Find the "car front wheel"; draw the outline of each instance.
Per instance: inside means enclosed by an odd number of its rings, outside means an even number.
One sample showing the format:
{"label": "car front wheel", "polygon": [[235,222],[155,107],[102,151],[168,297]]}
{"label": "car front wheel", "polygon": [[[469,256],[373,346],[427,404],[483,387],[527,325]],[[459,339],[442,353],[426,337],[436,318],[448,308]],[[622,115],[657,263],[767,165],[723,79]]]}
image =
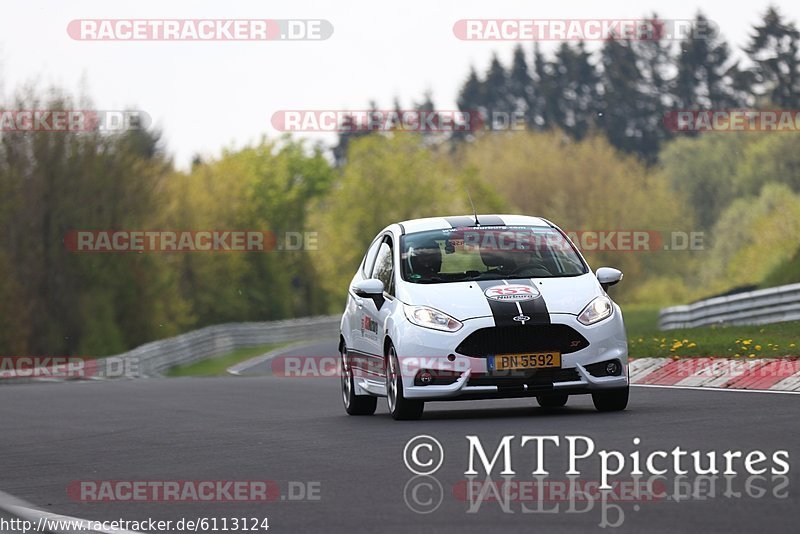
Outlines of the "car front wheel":
{"label": "car front wheel", "polygon": [[424,409],[424,401],[406,399],[403,392],[403,385],[399,362],[394,346],[390,345],[387,356],[386,388],[389,411],[394,420],[415,420],[420,418]]}
{"label": "car front wheel", "polygon": [[627,407],[629,396],[629,385],[624,388],[616,389],[594,393],[592,393],[592,398],[596,409],[601,412],[618,411],[622,411]]}
{"label": "car front wheel", "polygon": [[352,369],[347,362],[347,349],[343,344],[340,354],[339,364],[340,370],[342,396],[346,412],[350,415],[372,415],[376,411],[377,403],[377,398],[369,395],[364,396],[355,394],[355,389]]}
{"label": "car front wheel", "polygon": [[567,402],[568,398],[568,394],[558,393],[552,393],[548,394],[543,394],[536,397],[538,403],[541,407],[546,409],[559,408],[564,406]]}

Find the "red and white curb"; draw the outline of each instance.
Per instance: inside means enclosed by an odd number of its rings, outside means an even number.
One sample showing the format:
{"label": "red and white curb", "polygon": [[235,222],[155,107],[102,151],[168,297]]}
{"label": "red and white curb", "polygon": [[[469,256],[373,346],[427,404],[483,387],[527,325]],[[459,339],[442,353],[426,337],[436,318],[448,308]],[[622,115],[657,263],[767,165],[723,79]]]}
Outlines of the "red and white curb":
{"label": "red and white curb", "polygon": [[637,358],[629,361],[629,373],[630,383],[634,385],[645,385],[702,388],[717,388],[741,390],[780,391],[800,391],[800,358],[795,357],[760,359],[736,359],[708,357],[671,359],[667,358]]}

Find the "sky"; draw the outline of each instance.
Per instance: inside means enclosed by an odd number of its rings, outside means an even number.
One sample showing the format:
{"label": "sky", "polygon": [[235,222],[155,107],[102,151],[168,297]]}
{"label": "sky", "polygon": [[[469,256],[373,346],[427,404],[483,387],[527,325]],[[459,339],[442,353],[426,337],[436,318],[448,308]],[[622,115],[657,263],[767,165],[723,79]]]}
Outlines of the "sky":
{"label": "sky", "polygon": [[[759,21],[769,2],[733,3],[728,0],[632,2],[628,0],[542,2],[529,0],[406,0],[394,3],[357,0],[215,0],[60,1],[4,0],[4,16],[0,18],[0,92],[7,103],[20,87],[32,84],[43,91],[54,85],[73,95],[88,94],[97,109],[140,109],[147,113],[163,132],[164,145],[179,167],[186,168],[196,153],[206,158],[218,156],[223,148],[238,148],[278,134],[269,121],[275,111],[303,109],[365,109],[372,99],[382,108],[390,108],[396,96],[405,109],[429,90],[438,109],[455,109],[456,95],[472,64],[484,72],[494,52],[508,64],[515,42],[458,40],[452,29],[458,19],[595,19],[640,18],[655,11],[661,19],[692,19],[699,9],[720,27],[724,37],[737,49],[746,43],[751,27]],[[326,19],[333,25],[333,35],[325,41],[108,42],[72,40],[66,26],[74,19],[219,19]],[[772,1],[789,19],[800,23],[800,2]],[[313,142],[333,143],[335,134],[304,134]],[[558,43],[544,42],[543,50],[553,49]],[[530,53],[534,44],[522,43]]]}

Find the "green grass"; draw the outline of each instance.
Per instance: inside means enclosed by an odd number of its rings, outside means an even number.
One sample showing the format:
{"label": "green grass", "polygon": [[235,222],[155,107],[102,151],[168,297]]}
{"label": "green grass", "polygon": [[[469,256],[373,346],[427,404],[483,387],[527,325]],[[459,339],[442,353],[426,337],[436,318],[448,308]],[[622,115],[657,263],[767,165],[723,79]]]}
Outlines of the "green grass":
{"label": "green grass", "polygon": [[624,306],[623,311],[629,342],[629,356],[634,357],[664,357],[679,356],[684,357],[713,356],[747,358],[752,357],[756,358],[800,355],[800,321],[788,322],[756,326],[717,326],[661,331],[657,329],[658,308],[645,306]]}
{"label": "green grass", "polygon": [[227,368],[241,362],[258,356],[287,344],[267,344],[258,346],[238,349],[228,353],[199,361],[194,363],[185,365],[172,367],[166,374],[168,377],[203,376],[225,376]]}

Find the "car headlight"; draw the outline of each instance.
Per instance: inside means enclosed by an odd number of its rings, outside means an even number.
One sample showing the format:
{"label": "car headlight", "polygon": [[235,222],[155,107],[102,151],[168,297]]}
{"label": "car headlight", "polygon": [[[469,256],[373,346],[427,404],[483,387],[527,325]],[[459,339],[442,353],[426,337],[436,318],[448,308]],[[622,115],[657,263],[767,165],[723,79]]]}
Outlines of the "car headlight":
{"label": "car headlight", "polygon": [[611,300],[607,297],[603,296],[599,296],[589,303],[578,316],[578,321],[585,325],[591,325],[609,317],[613,312],[613,306]]}
{"label": "car headlight", "polygon": [[457,331],[463,326],[462,323],[445,313],[433,308],[425,306],[414,306],[404,305],[404,311],[407,318],[413,324],[423,327],[442,331],[453,332]]}

